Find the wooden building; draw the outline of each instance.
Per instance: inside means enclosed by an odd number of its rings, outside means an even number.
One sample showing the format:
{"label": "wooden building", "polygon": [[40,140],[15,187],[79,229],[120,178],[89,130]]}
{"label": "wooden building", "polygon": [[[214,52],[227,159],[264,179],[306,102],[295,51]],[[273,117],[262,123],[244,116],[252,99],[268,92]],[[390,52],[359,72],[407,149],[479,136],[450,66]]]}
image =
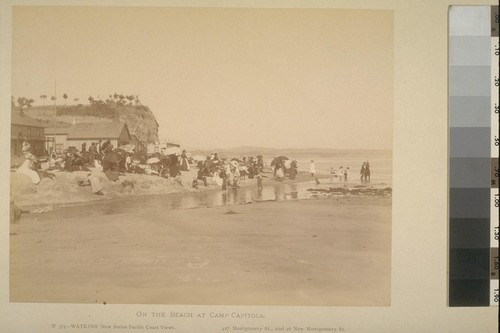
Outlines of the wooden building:
{"label": "wooden building", "polygon": [[67,137],[70,127],[60,127],[54,128],[47,127],[45,130],[46,148],[49,153],[54,151],[59,154],[63,152],[63,150],[67,148]]}
{"label": "wooden building", "polygon": [[110,122],[88,123],[78,123],[70,127],[62,128],[47,128],[46,138],[48,142],[52,142],[51,147],[59,153],[70,147],[74,147],[80,151],[84,142],[87,150],[93,142],[100,145],[105,141],[109,139],[114,148],[131,143],[132,139],[127,126],[124,122],[116,121]]}
{"label": "wooden building", "polygon": [[39,121],[24,115],[22,111],[16,110],[11,111],[11,155],[16,156],[22,156],[22,145],[25,140],[31,145],[31,152],[37,157],[45,155],[45,136],[43,124]]}

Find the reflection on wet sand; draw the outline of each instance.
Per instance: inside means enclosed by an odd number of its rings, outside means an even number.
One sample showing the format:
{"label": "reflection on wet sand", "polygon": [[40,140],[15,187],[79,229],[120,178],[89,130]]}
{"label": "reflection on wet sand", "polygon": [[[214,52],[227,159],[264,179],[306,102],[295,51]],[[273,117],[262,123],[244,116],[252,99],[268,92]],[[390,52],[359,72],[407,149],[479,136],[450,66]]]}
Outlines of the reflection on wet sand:
{"label": "reflection on wet sand", "polygon": [[89,202],[84,204],[61,206],[55,208],[55,212],[67,214],[65,215],[69,216],[87,215],[89,211],[108,215],[155,211],[158,209],[189,209],[205,207],[215,207],[245,204],[254,202],[275,201],[307,199],[312,196],[307,190],[311,185],[310,183],[294,184],[285,184],[281,183],[276,185],[266,186],[260,190],[256,188],[231,188],[225,191],[219,190],[214,190],[186,193],[179,193],[146,197],[124,198],[118,200],[114,200],[95,202]]}
{"label": "reflection on wet sand", "polygon": [[55,212],[70,216],[87,215],[89,211],[93,214],[104,214],[108,215],[132,213],[142,213],[154,211],[161,209],[190,209],[206,207],[218,207],[262,202],[300,200],[332,195],[354,195],[366,193],[371,194],[382,191],[391,194],[385,190],[365,188],[361,189],[356,188],[350,189],[334,188],[317,186],[311,182],[290,184],[282,183],[265,186],[260,190],[255,187],[231,188],[227,190],[212,190],[196,192],[168,194],[145,197],[125,198],[107,201],[93,202],[77,205],[61,206],[56,208]]}

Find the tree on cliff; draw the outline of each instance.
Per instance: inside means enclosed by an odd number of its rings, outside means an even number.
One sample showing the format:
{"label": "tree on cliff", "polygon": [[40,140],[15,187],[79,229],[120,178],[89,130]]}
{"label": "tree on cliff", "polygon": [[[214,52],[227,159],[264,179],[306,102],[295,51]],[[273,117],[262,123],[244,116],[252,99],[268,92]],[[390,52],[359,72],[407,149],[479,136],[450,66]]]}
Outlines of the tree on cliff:
{"label": "tree on cliff", "polygon": [[127,95],[126,98],[129,102],[128,106],[129,105],[132,105],[133,104],[133,100],[136,98],[132,95]]}
{"label": "tree on cliff", "polygon": [[68,96],[65,92],[63,95],[63,97],[65,100],[65,107],[67,104],[67,100]]}
{"label": "tree on cliff", "polygon": [[47,95],[41,95],[40,97],[42,100],[42,105],[44,105],[44,101],[47,97]]}
{"label": "tree on cliff", "polygon": [[34,99],[30,99],[23,97],[19,97],[17,100],[18,105],[22,108],[21,109],[25,108],[26,107],[32,107],[32,103],[34,103]]}
{"label": "tree on cliff", "polygon": [[30,99],[23,97],[19,97],[17,100],[17,102],[21,110],[21,114],[23,114],[23,111],[25,107],[26,107],[30,108],[34,102],[34,99]]}

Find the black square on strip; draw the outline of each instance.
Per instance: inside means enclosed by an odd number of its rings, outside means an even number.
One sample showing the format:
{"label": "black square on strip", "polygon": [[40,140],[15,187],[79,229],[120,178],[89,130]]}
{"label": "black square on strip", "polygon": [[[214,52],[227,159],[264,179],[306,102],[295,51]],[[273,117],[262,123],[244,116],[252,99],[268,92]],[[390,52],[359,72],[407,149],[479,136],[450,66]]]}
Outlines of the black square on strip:
{"label": "black square on strip", "polygon": [[451,249],[463,249],[474,248],[472,249],[490,248],[490,219],[461,218],[450,219],[449,234],[449,245]]}
{"label": "black square on strip", "polygon": [[490,306],[490,294],[489,296],[490,283],[490,279],[483,279],[481,280],[450,280],[449,289],[449,306],[453,307],[466,306]]}
{"label": "black square on strip", "polygon": [[449,273],[450,279],[490,279],[490,251],[489,247],[484,249],[450,249],[449,262]]}

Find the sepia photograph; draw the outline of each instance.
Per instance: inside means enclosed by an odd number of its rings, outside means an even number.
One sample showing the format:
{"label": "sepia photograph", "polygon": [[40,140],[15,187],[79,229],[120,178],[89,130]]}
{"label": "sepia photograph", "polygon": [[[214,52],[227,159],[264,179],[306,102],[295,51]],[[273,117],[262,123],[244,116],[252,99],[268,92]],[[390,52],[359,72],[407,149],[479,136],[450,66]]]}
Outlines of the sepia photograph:
{"label": "sepia photograph", "polygon": [[[320,332],[341,333],[498,332],[497,225],[469,214],[487,196],[466,198],[452,193],[477,193],[471,184],[486,185],[490,172],[457,169],[488,149],[467,133],[494,131],[499,115],[486,109],[498,102],[498,5],[494,0],[265,0],[1,0],[0,11],[0,148],[6,155],[0,159],[0,258],[0,332],[221,332]],[[498,193],[487,183],[491,200]],[[491,201],[491,216],[498,214]],[[489,243],[478,243],[489,234]]]}
{"label": "sepia photograph", "polygon": [[347,306],[391,306],[391,246],[394,42],[393,12],[385,10],[321,9],[114,7],[47,7],[25,6],[12,8],[12,60],[10,180],[10,303],[37,303]]}

